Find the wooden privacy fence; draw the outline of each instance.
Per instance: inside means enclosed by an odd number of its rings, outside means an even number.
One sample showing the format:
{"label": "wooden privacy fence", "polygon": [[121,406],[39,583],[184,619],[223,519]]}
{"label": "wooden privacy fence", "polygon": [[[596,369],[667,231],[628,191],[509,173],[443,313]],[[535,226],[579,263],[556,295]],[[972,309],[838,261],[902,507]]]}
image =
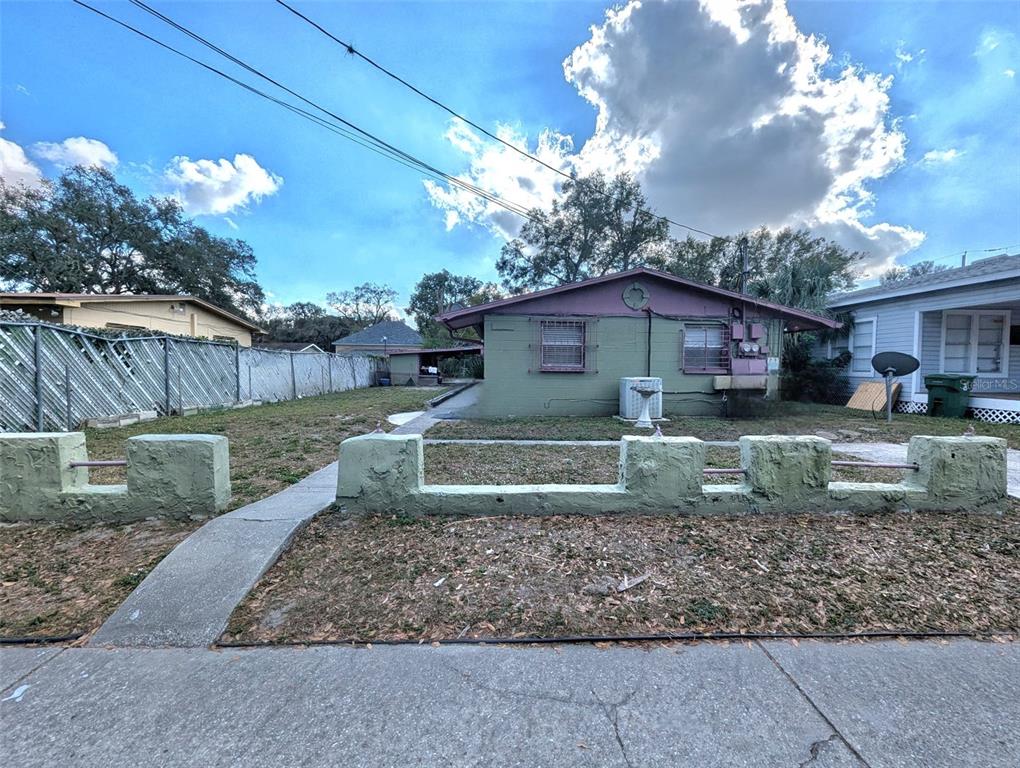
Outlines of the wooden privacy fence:
{"label": "wooden privacy fence", "polygon": [[163,336],[109,338],[52,324],[0,321],[0,432],[72,430],[88,419],[141,411],[155,411],[160,415],[180,413],[187,409],[230,405],[248,401],[276,401],[371,386],[376,363],[374,358],[338,354],[293,352],[244,348],[231,343]]}

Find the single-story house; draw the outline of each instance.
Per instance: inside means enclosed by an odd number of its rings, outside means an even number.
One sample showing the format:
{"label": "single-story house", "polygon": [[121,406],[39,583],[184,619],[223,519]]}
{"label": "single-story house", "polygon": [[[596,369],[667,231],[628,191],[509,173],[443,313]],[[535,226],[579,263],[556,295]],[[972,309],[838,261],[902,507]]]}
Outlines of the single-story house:
{"label": "single-story house", "polygon": [[453,331],[472,327],[484,341],[485,378],[473,414],[484,417],[516,415],[609,415],[618,413],[621,377],[661,377],[663,411],[680,414],[721,414],[726,394],[735,390],[775,395],[778,391],[783,333],[837,328],[839,324],[828,318],[643,267],[444,313],[436,318]]}
{"label": "single-story house", "polygon": [[389,376],[393,385],[433,386],[440,383],[439,367],[442,360],[450,358],[461,358],[482,355],[483,349],[481,344],[466,344],[452,347],[418,349],[395,349],[389,351]]}
{"label": "single-story house", "polygon": [[920,369],[901,381],[902,388],[897,408],[903,412],[924,412],[928,406],[924,377],[938,372],[976,375],[970,405],[977,419],[1020,424],[1020,255],[1005,255],[983,259],[970,265],[857,290],[832,297],[828,305],[833,312],[849,314],[848,333],[827,343],[818,353],[831,359],[846,349],[852,354],[849,372],[852,384],[879,378],[869,363],[875,352],[896,351],[910,354],[920,361]]}
{"label": "single-story house", "polygon": [[265,341],[258,343],[257,348],[275,351],[285,351],[299,353],[304,353],[321,354],[326,352],[315,343],[299,342],[289,342]]}
{"label": "single-story house", "polygon": [[424,349],[424,340],[420,333],[402,321],[386,320],[368,327],[360,331],[333,341],[334,352],[359,352],[369,354],[388,354],[391,349]]}
{"label": "single-story house", "polygon": [[103,328],[117,330],[148,331],[234,342],[242,346],[252,346],[252,333],[263,333],[262,329],[250,321],[199,298],[183,295],[78,294],[71,293],[0,293],[0,308],[18,309],[42,321],[91,328]]}

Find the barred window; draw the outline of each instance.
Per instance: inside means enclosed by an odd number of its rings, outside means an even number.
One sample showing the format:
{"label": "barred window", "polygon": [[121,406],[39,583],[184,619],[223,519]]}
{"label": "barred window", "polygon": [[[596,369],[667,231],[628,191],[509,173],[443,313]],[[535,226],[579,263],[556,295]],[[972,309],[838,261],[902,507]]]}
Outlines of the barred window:
{"label": "barred window", "polygon": [[688,372],[728,372],[730,358],[728,346],[729,340],[726,326],[715,323],[709,324],[689,323],[684,326],[683,343],[683,371]]}
{"label": "barred window", "polygon": [[584,321],[544,320],[541,324],[541,371],[585,371],[585,350],[586,330]]}

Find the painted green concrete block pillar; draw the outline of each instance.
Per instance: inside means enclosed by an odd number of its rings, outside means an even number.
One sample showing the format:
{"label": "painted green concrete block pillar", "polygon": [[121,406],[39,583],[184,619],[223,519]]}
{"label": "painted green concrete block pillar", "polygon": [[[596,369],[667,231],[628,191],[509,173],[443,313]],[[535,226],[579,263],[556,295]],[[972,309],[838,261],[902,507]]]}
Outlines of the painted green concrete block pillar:
{"label": "painted green concrete block pillar", "polygon": [[918,464],[919,470],[907,482],[924,487],[927,491],[926,507],[930,509],[961,510],[973,509],[1005,498],[1007,494],[1007,443],[1003,438],[980,437],[947,437],[913,436],[908,446],[908,461]]}
{"label": "painted green concrete block pillar", "polygon": [[226,437],[214,435],[163,434],[135,436],[126,441],[128,507],[137,518],[153,515],[183,519],[213,515],[227,506],[231,496],[228,442]]}
{"label": "painted green concrete block pillar", "polygon": [[345,439],[340,446],[339,455],[338,502],[356,501],[356,512],[402,512],[409,509],[410,497],[419,491],[424,483],[423,445],[421,435],[396,435],[376,433]]}
{"label": "painted green concrete block pillar", "polygon": [[793,512],[819,510],[826,508],[831,471],[831,443],[820,437],[771,435],[767,436],[745,436],[740,438],[741,463],[745,471],[746,482],[752,493],[765,497],[776,512]]}
{"label": "painted green concrete block pillar", "polygon": [[660,437],[624,436],[621,442],[621,479],[626,489],[640,504],[649,506],[650,511],[671,509],[683,504],[685,500],[691,502],[701,497],[705,459],[705,446],[702,441],[691,437]]}
{"label": "painted green concrete block pillar", "polygon": [[84,433],[9,433],[0,435],[0,521],[57,519],[56,511],[62,493],[78,490],[88,484],[87,468],[70,468],[71,461],[83,461],[87,459]]}

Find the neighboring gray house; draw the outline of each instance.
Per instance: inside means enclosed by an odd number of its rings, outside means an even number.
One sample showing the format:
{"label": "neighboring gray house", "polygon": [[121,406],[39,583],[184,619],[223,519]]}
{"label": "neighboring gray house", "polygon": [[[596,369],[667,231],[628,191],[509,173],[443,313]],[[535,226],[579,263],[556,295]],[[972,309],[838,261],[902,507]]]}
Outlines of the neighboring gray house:
{"label": "neighboring gray house", "polygon": [[921,360],[920,370],[903,380],[898,409],[903,412],[923,412],[928,404],[923,376],[935,373],[965,373],[977,376],[971,401],[974,416],[982,420],[1003,423],[1020,423],[1020,255],[1004,255],[979,261],[971,265],[833,296],[828,307],[834,312],[851,314],[853,321],[849,334],[830,341],[819,352],[830,359],[848,348],[852,355],[849,372],[852,385],[878,377],[869,363],[876,352],[893,350],[908,353]]}
{"label": "neighboring gray house", "polygon": [[400,321],[388,320],[376,324],[348,336],[335,340],[332,345],[335,352],[359,352],[385,355],[390,350],[398,348],[404,350],[424,347],[424,339],[417,331]]}

